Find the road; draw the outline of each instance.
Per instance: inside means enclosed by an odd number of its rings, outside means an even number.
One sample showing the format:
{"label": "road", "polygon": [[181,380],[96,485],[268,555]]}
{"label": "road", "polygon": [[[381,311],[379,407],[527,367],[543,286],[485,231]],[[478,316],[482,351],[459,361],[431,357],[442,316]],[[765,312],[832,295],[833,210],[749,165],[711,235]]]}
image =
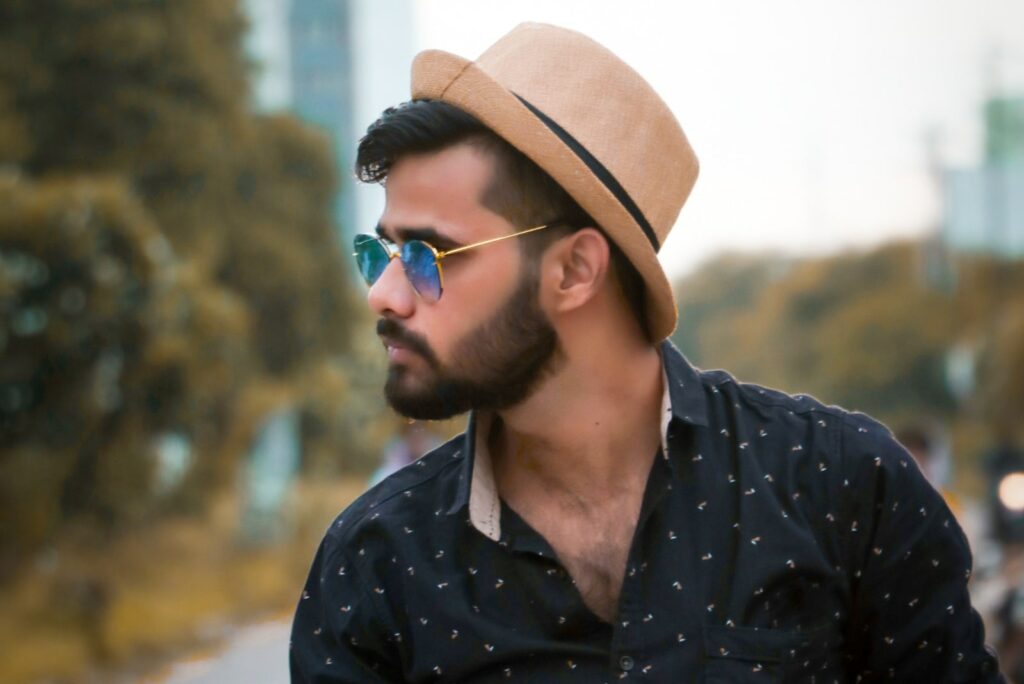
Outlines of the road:
{"label": "road", "polygon": [[290,620],[282,620],[244,627],[228,640],[223,650],[212,656],[179,662],[172,667],[165,679],[160,680],[161,684],[288,684],[289,678],[287,664]]}

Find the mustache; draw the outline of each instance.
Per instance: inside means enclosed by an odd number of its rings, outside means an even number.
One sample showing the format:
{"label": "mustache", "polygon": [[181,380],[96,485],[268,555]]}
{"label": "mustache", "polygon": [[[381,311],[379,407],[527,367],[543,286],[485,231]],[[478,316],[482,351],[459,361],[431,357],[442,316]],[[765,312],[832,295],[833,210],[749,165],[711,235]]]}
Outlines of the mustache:
{"label": "mustache", "polygon": [[387,318],[377,320],[376,329],[378,336],[391,340],[422,356],[432,365],[437,366],[436,356],[425,339],[421,336],[407,329],[395,320]]}

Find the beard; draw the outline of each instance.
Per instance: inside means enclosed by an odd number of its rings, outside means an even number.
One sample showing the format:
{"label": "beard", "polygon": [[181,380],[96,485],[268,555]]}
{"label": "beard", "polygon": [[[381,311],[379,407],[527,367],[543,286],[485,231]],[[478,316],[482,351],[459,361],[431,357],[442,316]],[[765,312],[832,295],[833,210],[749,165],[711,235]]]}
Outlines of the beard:
{"label": "beard", "polygon": [[517,405],[530,396],[539,382],[551,369],[557,348],[557,334],[538,304],[538,278],[526,275],[509,299],[495,315],[454,344],[451,365],[443,366],[424,338],[405,329],[393,319],[381,319],[376,326],[378,334],[398,341],[425,360],[428,370],[426,377],[416,378],[408,367],[398,364],[390,365],[384,394],[391,407],[400,414],[412,419],[431,420],[446,419],[470,410],[498,411]]}

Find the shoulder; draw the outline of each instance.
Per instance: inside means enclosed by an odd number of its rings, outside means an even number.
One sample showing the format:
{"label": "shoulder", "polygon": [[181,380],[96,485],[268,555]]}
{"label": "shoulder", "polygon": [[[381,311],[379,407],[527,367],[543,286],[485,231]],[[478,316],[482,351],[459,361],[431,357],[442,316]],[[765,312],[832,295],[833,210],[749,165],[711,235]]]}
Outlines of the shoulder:
{"label": "shoulder", "polygon": [[934,499],[933,492],[910,455],[881,422],[863,413],[824,403],[807,394],[791,394],[754,384],[741,382],[724,371],[698,371],[708,407],[708,437],[713,448],[731,450],[740,464],[786,483],[788,496],[799,496],[804,503],[825,511],[855,507],[850,498],[865,502],[875,498],[896,496],[915,501]]}
{"label": "shoulder", "polygon": [[776,430],[775,438],[791,440],[790,452],[812,452],[831,461],[843,460],[844,467],[863,461],[874,464],[877,459],[903,467],[910,457],[885,425],[865,413],[827,404],[808,394],[793,394],[751,383],[740,382],[724,370],[697,371],[711,407],[709,415],[750,427],[761,426],[757,434],[767,431],[769,426]]}
{"label": "shoulder", "polygon": [[465,476],[464,434],[460,434],[372,486],[335,517],[325,533],[324,546],[336,548],[357,548],[368,537],[378,538],[394,530],[400,530],[411,522],[421,522],[426,517],[442,517],[456,497],[460,479]]}
{"label": "shoulder", "polygon": [[811,395],[803,393],[792,394],[757,384],[739,381],[726,371],[718,369],[697,371],[702,383],[714,401],[714,395],[720,395],[722,399],[729,399],[740,404],[733,407],[739,409],[745,408],[758,409],[772,416],[782,415],[801,416],[802,420],[831,418],[840,419],[863,414],[859,414],[834,405],[827,405]]}

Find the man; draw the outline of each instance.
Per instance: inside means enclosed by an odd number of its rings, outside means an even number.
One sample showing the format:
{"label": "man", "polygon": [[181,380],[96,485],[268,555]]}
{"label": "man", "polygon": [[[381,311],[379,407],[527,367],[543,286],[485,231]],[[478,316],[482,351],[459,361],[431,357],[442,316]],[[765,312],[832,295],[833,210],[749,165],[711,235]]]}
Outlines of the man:
{"label": "man", "polygon": [[949,511],[886,429],[863,415],[735,381],[724,372],[697,372],[666,339],[676,325],[676,305],[656,255],[697,177],[697,160],[674,117],[645,81],[606,49],[573,31],[529,23],[518,27],[473,62],[435,50],[419,54],[412,68],[413,101],[386,111],[361,140],[356,170],[363,180],[383,183],[387,202],[375,236],[357,236],[355,252],[390,365],[385,391],[391,406],[411,418],[436,419],[472,410],[466,432],[373,488],[341,514],[325,535],[297,609],[291,649],[292,681],[331,682],[607,682],[633,678],[654,681],[999,681],[998,670],[966,591],[971,561],[965,539]]}

